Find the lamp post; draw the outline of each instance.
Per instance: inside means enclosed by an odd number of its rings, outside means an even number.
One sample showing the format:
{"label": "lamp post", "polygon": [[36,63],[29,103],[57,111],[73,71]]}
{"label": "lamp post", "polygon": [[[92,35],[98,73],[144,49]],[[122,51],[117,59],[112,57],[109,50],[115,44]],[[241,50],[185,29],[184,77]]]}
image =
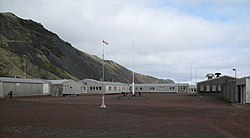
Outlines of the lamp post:
{"label": "lamp post", "polygon": [[103,41],[103,46],[102,61],[102,82],[103,88],[102,101],[102,105],[99,107],[104,108],[106,108],[105,101],[105,92],[104,77],[104,68],[105,70],[104,65],[104,61],[105,63],[104,58],[104,46],[109,44],[107,42],[103,40],[102,43]]}
{"label": "lamp post", "polygon": [[237,70],[235,68],[231,69],[235,72],[235,79],[237,76]]}

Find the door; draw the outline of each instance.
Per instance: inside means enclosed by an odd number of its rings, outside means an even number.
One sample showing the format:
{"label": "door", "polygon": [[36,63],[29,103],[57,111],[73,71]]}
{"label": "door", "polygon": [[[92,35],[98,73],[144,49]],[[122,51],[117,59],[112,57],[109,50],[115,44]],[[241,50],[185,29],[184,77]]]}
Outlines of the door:
{"label": "door", "polygon": [[49,95],[49,84],[43,84],[43,95]]}

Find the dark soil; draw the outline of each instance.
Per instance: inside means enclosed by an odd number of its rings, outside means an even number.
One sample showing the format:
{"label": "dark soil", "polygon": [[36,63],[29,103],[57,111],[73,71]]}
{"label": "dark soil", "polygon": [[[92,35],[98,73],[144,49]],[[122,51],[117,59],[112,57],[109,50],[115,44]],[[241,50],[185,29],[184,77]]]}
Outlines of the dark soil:
{"label": "dark soil", "polygon": [[250,137],[250,112],[249,107],[233,106],[214,97],[201,97],[184,95],[168,94],[143,94],[144,99],[121,99],[119,95],[106,95],[105,100],[107,108],[100,108],[101,102],[101,95],[89,95],[65,97],[55,98],[57,97],[31,97],[8,99],[0,99],[0,138],[11,137],[32,137],[36,138],[43,137],[107,137],[144,137],[188,137],[192,138],[197,137],[205,137],[209,138],[214,137]]}

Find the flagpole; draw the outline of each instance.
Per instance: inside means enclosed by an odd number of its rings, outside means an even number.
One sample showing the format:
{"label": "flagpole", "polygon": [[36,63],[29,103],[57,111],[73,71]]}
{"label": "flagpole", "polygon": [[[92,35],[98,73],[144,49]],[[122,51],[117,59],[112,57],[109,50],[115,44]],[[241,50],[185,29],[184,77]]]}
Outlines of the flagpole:
{"label": "flagpole", "polygon": [[134,87],[134,40],[133,42],[133,65],[132,78],[132,94],[134,95],[135,94]]}
{"label": "flagpole", "polygon": [[102,65],[102,82],[103,88],[102,101],[102,105],[99,107],[103,108],[106,108],[105,101],[105,91],[104,78],[104,61],[105,63],[104,58],[104,39],[103,42],[103,47],[102,60],[103,60]]}

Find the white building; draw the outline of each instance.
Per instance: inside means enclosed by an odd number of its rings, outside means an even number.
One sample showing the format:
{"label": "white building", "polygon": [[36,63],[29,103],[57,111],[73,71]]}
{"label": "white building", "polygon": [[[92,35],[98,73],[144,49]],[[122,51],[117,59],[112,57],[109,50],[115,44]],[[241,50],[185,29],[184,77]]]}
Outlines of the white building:
{"label": "white building", "polygon": [[[187,83],[178,83],[176,84],[135,84],[135,92],[151,92],[168,93],[188,93],[189,91],[189,84]],[[195,87],[196,86],[192,86],[193,89],[195,89]],[[195,91],[197,90],[193,90]]]}
{"label": "white building", "polygon": [[62,80],[46,80],[51,83],[51,96],[55,96],[72,95],[78,95],[82,93],[83,93],[84,86],[78,83],[73,80],[69,80],[66,79]]}
{"label": "white building", "polygon": [[9,92],[12,92],[13,96],[34,96],[49,95],[50,91],[49,86],[49,82],[43,81],[45,80],[31,79],[11,78],[4,77],[0,77],[0,98],[8,97]]}
{"label": "white building", "polygon": [[87,89],[87,93],[94,93],[98,94],[105,93],[111,94],[115,93],[130,92],[129,87],[129,85],[127,84],[122,83],[118,82],[106,82],[106,81],[104,82],[91,79],[85,79],[80,81],[77,83],[81,83],[87,86],[86,91]]}

